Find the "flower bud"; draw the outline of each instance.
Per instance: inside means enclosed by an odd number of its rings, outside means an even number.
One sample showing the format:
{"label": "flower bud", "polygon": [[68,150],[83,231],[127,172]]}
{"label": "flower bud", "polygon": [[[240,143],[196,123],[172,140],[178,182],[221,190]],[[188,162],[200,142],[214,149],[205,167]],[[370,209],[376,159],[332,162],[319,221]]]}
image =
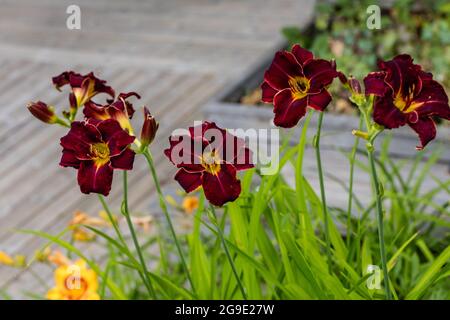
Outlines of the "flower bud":
{"label": "flower bud", "polygon": [[363,139],[368,140],[369,138],[369,134],[366,132],[359,130],[352,130],[352,135],[356,136]]}
{"label": "flower bud", "polygon": [[144,107],[144,121],[141,133],[141,138],[142,148],[144,148],[151,144],[154,139],[159,126],[155,119],[150,113],[148,109],[149,108]]}
{"label": "flower bud", "polygon": [[362,92],[361,86],[358,80],[352,77],[351,77],[349,81],[349,85],[352,91],[357,94],[361,94]]}
{"label": "flower bud", "polygon": [[57,117],[54,112],[52,108],[50,107],[45,103],[41,101],[37,101],[39,102],[33,102],[29,103],[27,107],[33,116],[45,123],[49,124],[53,124],[57,122]]}
{"label": "flower bud", "polygon": [[341,82],[343,85],[347,85],[348,84],[348,80],[345,74],[341,72],[338,72],[338,77]]}

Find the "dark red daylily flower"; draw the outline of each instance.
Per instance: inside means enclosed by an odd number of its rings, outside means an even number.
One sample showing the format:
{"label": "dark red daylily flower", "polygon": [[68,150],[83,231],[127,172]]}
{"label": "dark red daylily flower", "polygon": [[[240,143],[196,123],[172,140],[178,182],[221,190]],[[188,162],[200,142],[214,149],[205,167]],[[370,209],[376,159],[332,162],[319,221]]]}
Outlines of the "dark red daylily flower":
{"label": "dark red daylily flower", "polygon": [[241,189],[240,180],[237,179],[237,171],[252,168],[252,153],[245,145],[245,141],[216,126],[214,122],[205,122],[200,125],[189,128],[185,135],[173,136],[169,137],[170,147],[164,151],[165,155],[169,158],[171,162],[180,168],[176,174],[175,179],[184,189],[188,193],[202,186],[206,197],[212,205],[221,206],[227,202],[234,201],[240,195]]}
{"label": "dark red daylily flower", "polygon": [[85,105],[83,112],[87,119],[104,120],[109,119],[113,119],[117,120],[123,129],[132,134],[133,133],[130,121],[135,111],[131,103],[126,100],[130,97],[134,96],[140,99],[140,97],[137,93],[133,92],[127,93],[121,93],[116,101],[112,100],[108,100],[108,105],[101,105],[96,103],[92,101],[88,101]]}
{"label": "dark red daylily flower", "polygon": [[448,98],[442,86],[434,80],[432,74],[423,71],[420,65],[414,64],[411,56],[404,54],[396,56],[393,60],[387,61],[380,61],[378,65],[381,71],[371,73],[365,77],[364,81],[366,89],[366,94],[371,94],[375,95],[373,118],[375,122],[389,129],[397,128],[408,124],[419,136],[421,145],[416,147],[419,150],[423,149],[436,135],[436,128],[432,117],[439,117],[450,121],[450,107],[448,102]]}
{"label": "dark red daylily flower", "polygon": [[338,74],[334,63],[321,59],[314,59],[312,53],[298,45],[294,45],[291,52],[285,51],[280,51],[276,53],[271,65],[264,75],[264,81],[261,86],[262,90],[262,101],[266,103],[273,103],[275,116],[274,121],[275,125],[282,127],[289,128],[295,126],[298,122],[305,114],[308,107],[321,111],[325,109],[332,99],[326,88]]}
{"label": "dark red daylily flower", "polygon": [[114,169],[132,170],[135,154],[129,147],[135,138],[124,131],[116,120],[110,119],[102,121],[98,121],[92,122],[88,120],[82,122],[76,121],[71,124],[71,128],[67,135],[61,138],[61,145],[63,148],[60,165],[64,167],[72,167],[78,170],[78,182],[80,186],[81,192],[88,194],[92,192],[102,194],[106,196],[110,193]]}
{"label": "dark red daylily flower", "polygon": [[69,96],[69,100],[71,109],[76,109],[82,106],[96,95],[100,93],[105,93],[113,97],[115,96],[115,92],[110,86],[106,85],[106,81],[97,78],[92,72],[86,75],[82,75],[71,71],[66,71],[57,76],[53,77],[52,81],[56,88],[56,89],[60,90],[60,88],[68,84],[71,87],[72,91]]}

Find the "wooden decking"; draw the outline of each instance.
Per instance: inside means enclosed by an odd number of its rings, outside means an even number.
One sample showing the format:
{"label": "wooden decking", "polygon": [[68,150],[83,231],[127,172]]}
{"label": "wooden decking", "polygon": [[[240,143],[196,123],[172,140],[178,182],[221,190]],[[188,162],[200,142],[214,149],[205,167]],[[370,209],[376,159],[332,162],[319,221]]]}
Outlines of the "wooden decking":
{"label": "wooden decking", "polygon": [[[65,105],[67,96],[54,90],[50,81],[51,77],[67,69],[85,72],[93,70],[119,91],[138,91],[143,98],[135,106],[148,105],[160,123],[159,138],[153,147],[159,174],[164,183],[172,180],[173,170],[163,158],[162,151],[166,138],[174,128],[184,127],[201,118],[201,106],[227,84],[237,79],[261,57],[269,52],[281,38],[279,31],[283,25],[305,23],[312,13],[313,1],[279,0],[151,0],[147,1],[91,0],[76,0],[81,9],[82,29],[70,31],[66,27],[66,9],[73,1],[39,0],[0,0],[0,249],[11,254],[32,254],[43,242],[35,237],[17,233],[16,229],[32,229],[55,233],[62,231],[76,209],[94,214],[100,209],[96,195],[82,195],[77,188],[75,170],[59,168],[58,164],[60,153],[59,138],[66,133],[62,128],[45,126],[32,118],[25,107],[28,101],[39,99],[61,107]],[[130,201],[133,212],[148,212],[153,191],[142,159],[138,158],[130,178]],[[43,289],[29,272],[0,266],[0,288],[5,290],[14,297],[25,298],[24,291],[35,290],[42,293]],[[121,186],[117,175],[109,200],[112,207],[118,208]],[[35,271],[50,280],[50,270],[36,267]]]}

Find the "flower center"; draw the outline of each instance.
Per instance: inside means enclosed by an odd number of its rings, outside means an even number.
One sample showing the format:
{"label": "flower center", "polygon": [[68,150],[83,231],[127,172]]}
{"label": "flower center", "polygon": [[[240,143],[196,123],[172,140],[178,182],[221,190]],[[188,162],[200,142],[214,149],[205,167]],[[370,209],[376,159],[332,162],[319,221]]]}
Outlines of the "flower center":
{"label": "flower center", "polygon": [[110,151],[108,146],[106,143],[100,142],[102,143],[96,143],[91,145],[91,150],[92,158],[95,162],[97,166],[101,166],[109,162],[110,158]]}
{"label": "flower center", "polygon": [[78,300],[82,298],[82,297],[86,292],[88,288],[88,284],[86,280],[82,277],[76,277],[72,275],[69,275],[64,281],[64,286],[68,293],[68,298],[71,300]]}
{"label": "flower center", "polygon": [[206,171],[211,174],[216,175],[220,170],[220,164],[221,160],[216,151],[208,152],[205,151],[202,156],[201,163],[205,170]]}
{"label": "flower center", "polygon": [[304,98],[309,90],[310,86],[309,80],[304,77],[298,76],[289,79],[288,82],[291,89],[293,98],[296,99],[300,99]]}
{"label": "flower center", "polygon": [[394,104],[401,112],[405,113],[409,113],[414,111],[424,103],[413,102],[414,98],[415,85],[411,85],[413,86],[409,87],[408,92],[406,96],[403,96],[399,91],[397,94],[394,98]]}

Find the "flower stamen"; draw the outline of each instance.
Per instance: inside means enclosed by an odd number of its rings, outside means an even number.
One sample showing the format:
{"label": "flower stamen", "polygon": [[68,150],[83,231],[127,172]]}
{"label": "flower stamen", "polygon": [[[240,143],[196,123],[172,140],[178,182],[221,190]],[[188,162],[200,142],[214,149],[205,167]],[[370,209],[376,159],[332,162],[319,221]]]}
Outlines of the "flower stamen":
{"label": "flower stamen", "polygon": [[109,148],[107,144],[103,142],[99,142],[101,143],[95,143],[90,146],[91,155],[97,166],[101,166],[109,162],[110,160],[110,152]]}
{"label": "flower stamen", "polygon": [[291,77],[288,81],[289,84],[291,89],[293,98],[296,99],[300,99],[304,98],[309,90],[310,86],[309,80],[304,77],[298,76],[296,77]]}
{"label": "flower stamen", "polygon": [[220,164],[221,160],[217,152],[216,151],[208,152],[205,151],[201,159],[202,165],[208,173],[215,175],[217,175],[220,170]]}

